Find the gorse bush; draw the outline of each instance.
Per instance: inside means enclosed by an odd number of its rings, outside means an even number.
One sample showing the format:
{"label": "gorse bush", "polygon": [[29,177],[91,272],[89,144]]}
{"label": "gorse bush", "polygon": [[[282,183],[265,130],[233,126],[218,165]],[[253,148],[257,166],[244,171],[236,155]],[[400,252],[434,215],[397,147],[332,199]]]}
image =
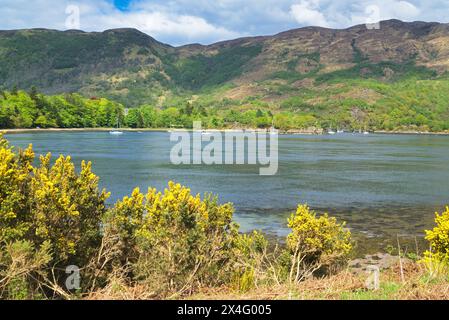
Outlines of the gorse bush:
{"label": "gorse bush", "polygon": [[[70,265],[85,266],[96,252],[101,242],[101,221],[106,212],[105,201],[109,195],[104,191],[99,191],[98,184],[98,178],[91,171],[91,164],[82,162],[80,174],[75,173],[75,167],[70,158],[61,156],[51,166],[51,154],[41,158],[39,167],[33,167],[34,153],[31,147],[17,153],[0,136],[0,247],[4,248],[17,242],[30,243],[35,249],[44,246],[52,257],[48,264],[54,267],[51,271],[55,286],[59,286],[65,274],[65,268]],[[89,270],[85,270],[85,280],[89,281],[90,274]]]}
{"label": "gorse bush", "polygon": [[422,261],[432,276],[437,276],[447,272],[449,265],[449,207],[447,207],[445,211],[441,214],[436,213],[435,218],[436,227],[432,230],[426,230],[426,240],[428,240],[430,244],[430,250],[425,252]]}
{"label": "gorse bush", "polygon": [[34,158],[34,154],[31,148],[29,148],[16,154],[8,145],[7,141],[0,136],[0,241],[10,241],[24,237],[30,229],[32,221],[32,217],[29,211],[27,193],[29,193],[30,185],[31,173],[33,169],[32,162]]}
{"label": "gorse bush", "polygon": [[189,189],[170,181],[168,188],[162,193],[150,188],[146,195],[141,194],[139,189],[135,189],[131,197],[126,197],[115,205],[111,212],[106,228],[115,230],[119,238],[121,265],[132,263],[134,280],[152,287],[155,292],[176,292],[180,294],[193,290],[197,287],[217,285],[228,281],[236,255],[234,251],[239,242],[238,226],[232,221],[233,207],[229,204],[219,205],[215,197],[208,195],[203,199],[198,195],[194,196]]}
{"label": "gorse bush", "polygon": [[80,174],[75,173],[75,167],[70,158],[62,156],[55,161],[54,165],[50,165],[51,155],[40,158],[41,165],[33,170],[30,192],[31,210],[33,217],[33,231],[39,242],[49,240],[53,245],[54,252],[59,259],[65,261],[71,257],[75,257],[74,263],[84,264],[86,257],[90,256],[101,241],[100,225],[101,219],[106,211],[105,202],[109,195],[104,191],[100,192],[98,188],[98,178],[91,171],[91,164],[82,162]]}
{"label": "gorse bush", "polygon": [[287,247],[290,258],[290,267],[289,278],[290,282],[297,282],[312,275],[319,270],[331,270],[342,265],[348,261],[348,257],[352,249],[351,236],[350,232],[344,229],[344,224],[338,224],[335,218],[330,217],[326,214],[319,217],[305,205],[299,205],[296,212],[290,217],[288,226],[293,230],[287,237]]}

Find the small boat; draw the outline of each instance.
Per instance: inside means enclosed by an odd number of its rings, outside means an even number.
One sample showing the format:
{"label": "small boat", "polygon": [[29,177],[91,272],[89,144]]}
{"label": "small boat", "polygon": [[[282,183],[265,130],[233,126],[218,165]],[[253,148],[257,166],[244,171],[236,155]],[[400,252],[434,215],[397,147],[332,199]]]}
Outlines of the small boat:
{"label": "small boat", "polygon": [[371,134],[367,131],[363,132],[364,135],[368,135]]}
{"label": "small boat", "polygon": [[212,135],[212,133],[207,131],[202,131],[201,134],[204,135]]}
{"label": "small boat", "polygon": [[335,131],[329,130],[328,133],[330,135],[334,135],[337,133]]}

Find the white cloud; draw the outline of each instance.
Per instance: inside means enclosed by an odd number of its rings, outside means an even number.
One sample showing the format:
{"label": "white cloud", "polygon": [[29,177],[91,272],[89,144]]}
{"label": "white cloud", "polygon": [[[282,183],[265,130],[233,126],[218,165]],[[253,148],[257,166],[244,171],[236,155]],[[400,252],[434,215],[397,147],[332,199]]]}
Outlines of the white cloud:
{"label": "white cloud", "polygon": [[356,11],[352,14],[350,20],[352,24],[371,23],[381,21],[379,20],[397,19],[407,21],[411,21],[415,19],[419,16],[421,12],[415,5],[411,3],[406,1],[390,0],[381,0],[371,4],[367,2],[361,4],[360,8],[365,8],[365,12]]}
{"label": "white cloud", "polygon": [[35,28],[40,27],[60,29],[66,29],[66,9],[68,5],[77,5],[80,9],[80,29],[87,31],[101,31],[114,28],[135,28],[147,33],[157,39],[169,39],[172,44],[177,44],[191,42],[213,42],[243,36],[244,33],[236,32],[220,26],[216,26],[209,22],[205,18],[187,14],[178,14],[141,8],[124,12],[117,9],[109,2],[102,0],[93,2],[85,0],[75,1],[62,1],[38,0],[32,4],[27,1],[19,0],[15,1],[0,0],[0,16],[4,17],[0,23],[0,29]]}
{"label": "white cloud", "polygon": [[316,0],[302,0],[299,4],[295,4],[291,6],[291,13],[295,19],[299,24],[314,26],[328,27],[329,25],[323,13],[319,11],[319,2]]}
{"label": "white cloud", "polygon": [[[378,19],[382,20],[395,18],[407,21],[415,20],[449,22],[449,0],[288,0],[133,0],[128,11],[123,12],[114,7],[112,0],[0,0],[0,29],[34,28],[39,27],[59,29],[65,29],[66,9],[67,4],[78,4],[81,10],[80,28],[87,31],[100,31],[111,28],[135,27],[161,41],[176,45],[194,42],[207,43],[249,35],[262,35],[273,34],[290,29],[312,25],[336,28],[344,28],[357,24],[361,24]],[[379,8],[378,14],[374,11],[367,11],[368,6],[375,6]]]}
{"label": "white cloud", "polygon": [[420,11],[416,6],[409,2],[405,1],[398,1],[392,5],[392,15],[400,19],[408,19],[417,17],[420,13]]}
{"label": "white cloud", "polygon": [[120,12],[114,12],[107,15],[85,17],[86,28],[98,30],[125,27],[132,27],[155,37],[169,36],[182,38],[188,41],[194,41],[198,39],[212,39],[215,41],[237,37],[241,34],[226,29],[222,27],[217,27],[209,23],[204,18],[187,15],[169,15],[159,12],[138,12],[134,13]]}

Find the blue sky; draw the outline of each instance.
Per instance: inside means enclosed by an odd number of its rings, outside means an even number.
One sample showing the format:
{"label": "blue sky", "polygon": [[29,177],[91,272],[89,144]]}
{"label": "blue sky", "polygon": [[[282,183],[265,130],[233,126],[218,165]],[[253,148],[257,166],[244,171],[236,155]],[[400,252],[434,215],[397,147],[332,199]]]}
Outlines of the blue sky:
{"label": "blue sky", "polygon": [[119,10],[123,11],[127,11],[131,2],[131,0],[114,0],[114,4]]}
{"label": "blue sky", "polygon": [[[113,28],[133,27],[145,32],[160,41],[174,45],[193,43],[209,44],[217,41],[246,36],[273,34],[290,29],[313,25],[335,28],[344,28],[357,24],[395,18],[407,21],[428,21],[449,22],[449,0],[276,0],[98,0],[0,0],[0,29],[12,29],[41,27],[62,30],[74,28],[90,31],[100,31]],[[78,12],[80,19],[75,19]]]}

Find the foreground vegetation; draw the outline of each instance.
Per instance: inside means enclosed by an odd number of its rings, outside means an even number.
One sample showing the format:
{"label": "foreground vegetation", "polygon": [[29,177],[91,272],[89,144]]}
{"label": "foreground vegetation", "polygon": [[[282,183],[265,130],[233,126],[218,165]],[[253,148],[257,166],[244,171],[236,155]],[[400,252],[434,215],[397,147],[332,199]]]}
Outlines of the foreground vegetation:
{"label": "foreground vegetation", "polygon": [[[400,264],[403,283],[397,285],[392,281],[382,282],[382,291],[368,292],[361,288],[360,279],[346,272],[354,243],[344,224],[327,215],[318,215],[305,206],[300,204],[288,221],[291,232],[281,246],[272,244],[258,231],[248,234],[239,234],[239,227],[233,220],[233,208],[231,204],[219,204],[217,198],[211,195],[192,195],[188,188],[171,182],[163,193],[151,188],[144,194],[138,188],[111,208],[106,206],[107,192],[98,188],[98,177],[92,173],[90,163],[83,162],[78,173],[70,158],[62,156],[53,162],[50,155],[40,157],[38,166],[34,166],[35,156],[31,146],[25,150],[16,151],[1,137],[0,142],[0,299],[109,299],[114,298],[143,299],[217,297],[290,298],[396,298],[409,285],[431,291],[429,285],[447,286],[448,273],[446,268],[448,261],[449,210],[436,219],[437,227],[427,235],[433,249],[426,253],[410,285],[404,278],[404,265]],[[78,268],[80,273],[80,283],[71,288],[67,285],[68,273]],[[419,299],[424,291],[414,291]]]}

